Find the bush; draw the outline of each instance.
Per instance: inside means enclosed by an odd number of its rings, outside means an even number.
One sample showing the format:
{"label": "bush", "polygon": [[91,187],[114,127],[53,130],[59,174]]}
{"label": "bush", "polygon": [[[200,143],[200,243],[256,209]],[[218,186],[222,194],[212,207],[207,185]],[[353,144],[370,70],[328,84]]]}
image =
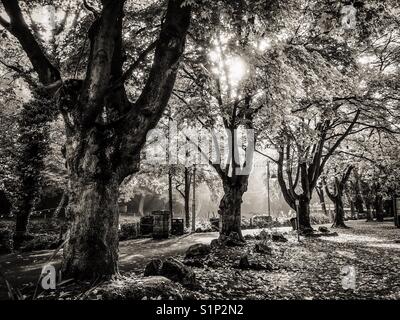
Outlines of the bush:
{"label": "bush", "polygon": [[58,235],[52,234],[34,234],[32,239],[31,240],[27,240],[22,243],[19,249],[23,252],[33,251],[44,250],[49,250],[56,249],[61,243],[59,242],[61,242]]}
{"label": "bush", "polygon": [[5,228],[1,228],[3,229],[0,229],[0,254],[7,254],[12,252],[13,250],[13,232],[9,229]]}
{"label": "bush", "polygon": [[139,227],[138,223],[124,223],[120,225],[119,236],[119,240],[122,241],[133,239],[137,238],[139,235]]}

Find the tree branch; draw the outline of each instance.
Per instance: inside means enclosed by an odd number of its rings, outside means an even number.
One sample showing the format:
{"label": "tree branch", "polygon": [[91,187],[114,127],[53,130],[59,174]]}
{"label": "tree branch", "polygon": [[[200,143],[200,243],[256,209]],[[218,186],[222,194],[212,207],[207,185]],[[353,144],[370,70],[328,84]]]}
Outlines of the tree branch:
{"label": "tree branch", "polygon": [[32,34],[24,19],[18,0],[8,1],[10,0],[1,0],[6,12],[10,19],[10,23],[7,23],[3,18],[0,22],[11,34],[17,38],[39,77],[40,82],[45,85],[50,84],[61,79],[61,76],[59,72],[51,63]]}

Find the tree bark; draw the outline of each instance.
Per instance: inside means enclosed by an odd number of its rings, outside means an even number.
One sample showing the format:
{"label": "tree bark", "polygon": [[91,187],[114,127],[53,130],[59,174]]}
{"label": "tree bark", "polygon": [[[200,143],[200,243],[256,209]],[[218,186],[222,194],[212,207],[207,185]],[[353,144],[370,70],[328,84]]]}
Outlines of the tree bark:
{"label": "tree bark", "polygon": [[247,191],[248,183],[248,176],[237,176],[233,179],[229,177],[223,180],[223,184],[224,194],[220,202],[219,209],[219,213],[221,216],[221,225],[220,236],[229,236],[232,232],[236,232],[243,241],[244,241],[241,230],[241,207],[243,194]]}
{"label": "tree bark", "polygon": [[326,216],[330,216],[329,215],[326,208],[325,197],[324,192],[322,187],[318,186],[319,187],[316,187],[317,194],[319,198],[322,211]]}
{"label": "tree bark", "polygon": [[138,206],[138,213],[140,217],[144,216],[144,205],[146,196],[143,193],[142,195],[141,193],[140,198]]}
{"label": "tree bark", "polygon": [[343,200],[343,195],[345,188],[347,182],[353,169],[352,165],[347,167],[341,178],[335,177],[334,181],[334,193],[331,193],[327,185],[325,185],[326,192],[328,196],[335,205],[335,211],[334,222],[331,228],[348,228],[345,223],[344,218],[345,216]]}
{"label": "tree bark", "polygon": [[332,228],[348,228],[345,223],[344,220],[344,207],[342,197],[341,195],[337,195],[333,200],[335,207],[335,213],[334,222],[332,226]]}
{"label": "tree bark", "polygon": [[65,207],[65,206],[68,201],[68,196],[66,192],[64,191],[61,198],[59,203],[54,213],[52,218],[55,219],[59,218],[59,216],[63,207]]}
{"label": "tree bark", "polygon": [[[0,23],[17,38],[39,76],[40,82],[53,92],[57,92],[57,102],[64,119],[67,139],[66,148],[66,156],[69,179],[69,202],[67,213],[71,222],[68,242],[64,251],[63,270],[65,274],[79,278],[108,277],[117,272],[118,230],[118,187],[125,177],[137,171],[141,151],[145,143],[148,131],[155,127],[167,105],[174,85],[181,57],[184,51],[186,39],[191,17],[191,6],[182,0],[169,0],[155,47],[152,65],[142,91],[134,103],[129,101],[124,86],[126,75],[123,71],[125,59],[122,37],[122,27],[124,0],[102,0],[102,10],[96,18],[88,32],[90,44],[85,80],[66,79],[62,83],[59,71],[52,65],[44,52],[36,42],[24,19],[17,0],[11,1],[1,0],[10,19],[10,23],[0,18]],[[46,106],[37,113],[45,111]]]}
{"label": "tree bark", "polygon": [[376,195],[375,202],[375,206],[376,218],[378,222],[383,222],[384,220],[384,214],[383,201],[383,197],[380,195]]}
{"label": "tree bark", "polygon": [[22,242],[22,241],[28,237],[28,231],[29,219],[31,212],[34,207],[34,204],[36,196],[36,187],[30,183],[25,180],[22,184],[23,190],[20,190],[21,194],[18,194],[18,198],[16,208],[16,220],[14,240],[14,245],[17,249]]}
{"label": "tree bark", "polygon": [[112,178],[101,180],[91,180],[76,176],[70,182],[70,197],[68,210],[68,214],[72,219],[71,225],[68,234],[69,240],[64,249],[63,272],[66,276],[78,279],[94,279],[98,277],[103,277],[107,278],[118,272],[118,194],[119,182]]}
{"label": "tree bark", "polygon": [[310,222],[310,199],[305,195],[300,195],[299,200],[299,207],[298,205],[299,214],[298,212],[299,218],[299,225],[300,231],[307,232],[312,231],[313,229]]}

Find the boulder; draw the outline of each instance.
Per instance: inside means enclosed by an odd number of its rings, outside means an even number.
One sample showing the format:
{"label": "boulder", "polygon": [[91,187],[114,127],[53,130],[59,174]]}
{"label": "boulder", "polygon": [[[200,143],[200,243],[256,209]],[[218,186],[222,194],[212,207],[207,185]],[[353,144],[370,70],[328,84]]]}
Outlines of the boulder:
{"label": "boulder", "polygon": [[208,255],[210,253],[211,249],[210,245],[203,244],[199,243],[200,244],[195,244],[189,247],[186,252],[186,258],[188,258],[199,257]]}
{"label": "boulder", "polygon": [[238,268],[239,267],[241,269],[250,269],[250,263],[247,255],[240,257]]}
{"label": "boulder", "polygon": [[329,229],[328,228],[324,226],[321,226],[317,229],[322,233],[329,233]]}
{"label": "boulder", "polygon": [[272,249],[268,244],[267,242],[259,242],[261,243],[256,243],[254,248],[255,252],[259,253],[264,254],[272,255]]}
{"label": "boulder", "polygon": [[249,270],[262,271],[260,270],[272,271],[272,265],[268,263],[264,264],[261,263],[256,261],[249,261],[249,259],[247,255],[240,257],[239,263],[237,267],[240,269],[245,270]]}
{"label": "boulder", "polygon": [[145,277],[152,276],[156,276],[160,275],[162,264],[163,264],[161,260],[159,259],[152,259],[146,266],[144,271],[144,275]]}
{"label": "boulder", "polygon": [[276,233],[272,234],[272,241],[277,242],[287,242],[288,240],[283,234],[279,233]]}
{"label": "boulder", "polygon": [[189,268],[179,261],[174,258],[168,258],[163,263],[160,271],[160,275],[165,277],[175,282],[181,283],[185,286],[191,287],[195,285],[196,281],[194,272]]}

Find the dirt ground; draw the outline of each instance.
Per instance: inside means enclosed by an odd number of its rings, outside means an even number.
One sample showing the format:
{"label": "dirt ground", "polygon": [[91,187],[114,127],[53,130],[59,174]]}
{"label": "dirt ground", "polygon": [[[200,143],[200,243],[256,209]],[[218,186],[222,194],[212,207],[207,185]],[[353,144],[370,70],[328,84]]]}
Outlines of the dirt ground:
{"label": "dirt ground", "polygon": [[[237,299],[400,299],[400,293],[400,229],[395,228],[392,222],[367,222],[360,220],[346,222],[352,228],[335,230],[340,234],[336,237],[304,238],[298,243],[296,235],[287,228],[279,228],[278,232],[284,232],[289,241],[284,243],[274,242],[269,244],[272,249],[272,255],[259,254],[254,251],[254,247],[258,240],[250,239],[244,247],[225,250],[214,250],[206,260],[204,268],[194,268],[199,285],[198,293],[204,298]],[[180,260],[189,246],[195,243],[209,243],[219,235],[215,232],[187,235],[160,241],[149,239],[139,239],[120,242],[120,259],[121,273],[125,275],[131,274],[140,275],[148,261],[154,258],[176,257]],[[40,251],[32,253],[4,255],[0,257],[0,265],[7,279],[16,287],[23,289],[27,285],[35,283],[39,277],[42,266],[47,262],[53,251]],[[272,271],[239,270],[236,266],[239,258],[246,253],[250,260],[272,265]],[[0,283],[0,298],[7,299],[5,285]],[[245,230],[243,234],[257,234],[261,230]],[[59,265],[61,253],[51,262]],[[207,266],[210,260],[219,262]]]}

